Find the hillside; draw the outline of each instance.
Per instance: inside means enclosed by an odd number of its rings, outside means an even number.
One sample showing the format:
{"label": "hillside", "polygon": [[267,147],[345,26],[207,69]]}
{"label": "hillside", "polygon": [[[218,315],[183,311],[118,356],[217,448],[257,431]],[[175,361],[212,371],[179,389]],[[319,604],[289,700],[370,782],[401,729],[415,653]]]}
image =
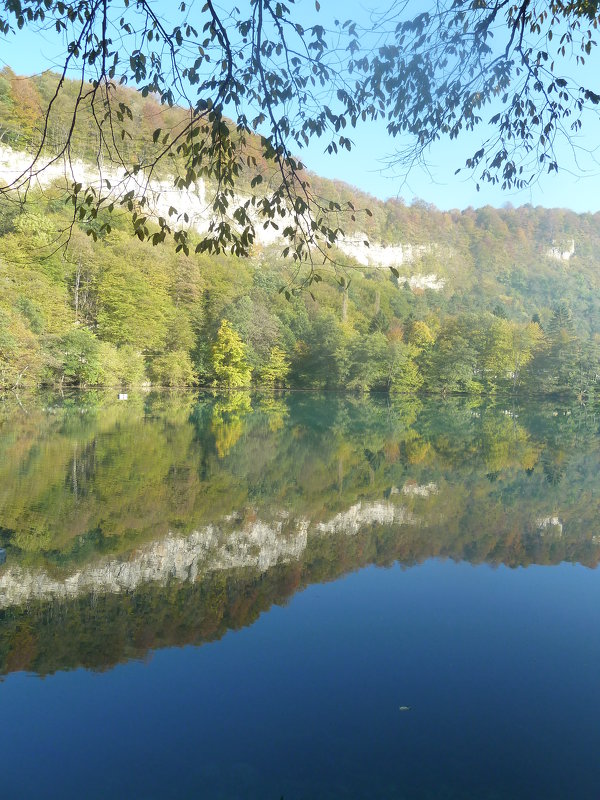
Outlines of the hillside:
{"label": "hillside", "polygon": [[[0,386],[184,384],[260,385],[389,390],[574,392],[588,397],[597,378],[600,328],[600,216],[530,207],[441,212],[428,204],[376,200],[343,183],[309,176],[315,194],[372,211],[344,221],[345,236],[339,241],[339,270],[322,268],[323,280],[310,291],[281,295],[279,288],[295,285],[293,267],[281,258],[277,231],[272,229],[260,235],[250,259],[176,254],[170,243],[155,248],[132,237],[128,215],[116,211],[110,218],[110,232],[102,231],[94,243],[83,226],[73,225],[67,250],[61,247],[61,232],[70,229],[73,217],[64,203],[60,170],[48,170],[30,190],[25,207],[5,200],[0,206]],[[39,139],[43,109],[53,91],[54,75],[22,80],[6,69],[0,72],[0,180],[10,181]],[[152,150],[152,131],[159,125],[178,126],[183,110],[161,108],[154,100],[120,88],[133,113],[126,145],[129,155]],[[211,186],[199,179],[191,192],[174,191],[164,170],[151,187],[157,211],[172,204],[188,213],[191,235],[200,236],[210,221]],[[97,145],[89,112],[84,108],[73,138],[74,178],[91,176]],[[46,160],[60,143],[69,112],[69,90],[51,116]],[[238,191],[250,191],[242,176]],[[227,354],[239,353],[234,364]]]}

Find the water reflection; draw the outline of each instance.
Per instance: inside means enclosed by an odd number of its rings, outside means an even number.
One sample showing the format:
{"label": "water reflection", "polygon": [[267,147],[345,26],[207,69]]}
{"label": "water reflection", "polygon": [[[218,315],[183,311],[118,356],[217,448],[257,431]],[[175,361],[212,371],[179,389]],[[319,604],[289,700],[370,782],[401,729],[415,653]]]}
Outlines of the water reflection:
{"label": "water reflection", "polygon": [[367,564],[413,564],[435,556],[513,566],[571,561],[596,566],[600,557],[598,420],[592,409],[544,403],[521,406],[478,404],[459,398],[431,401],[304,394],[273,396],[232,393],[223,396],[154,394],[130,396],[126,403],[100,394],[88,393],[65,398],[5,399],[0,406],[0,546],[7,554],[0,568],[0,671],[28,669],[42,674],[80,665],[102,668],[166,645],[206,641],[249,623],[272,604],[283,602],[302,586],[333,579]]}

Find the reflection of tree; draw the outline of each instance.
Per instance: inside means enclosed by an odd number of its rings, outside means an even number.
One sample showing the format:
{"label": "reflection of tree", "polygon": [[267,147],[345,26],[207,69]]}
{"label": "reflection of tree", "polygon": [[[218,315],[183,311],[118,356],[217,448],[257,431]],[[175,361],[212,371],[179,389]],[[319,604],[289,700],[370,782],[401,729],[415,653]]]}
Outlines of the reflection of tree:
{"label": "reflection of tree", "polygon": [[531,445],[527,432],[516,421],[507,414],[490,414],[486,413],[481,426],[481,435],[480,446],[487,469],[491,473],[498,473],[511,467],[530,467],[537,459],[537,452],[535,447]]}
{"label": "reflection of tree", "polygon": [[289,410],[285,399],[272,394],[261,394],[258,407],[260,411],[267,415],[270,432],[274,433],[282,429],[285,425],[285,421],[289,414]]}
{"label": "reflection of tree", "polygon": [[423,403],[418,396],[411,394],[395,394],[391,396],[389,410],[390,417],[393,421],[395,431],[400,432],[411,428],[414,424],[423,407]]}
{"label": "reflection of tree", "polygon": [[430,443],[418,436],[410,440],[405,443],[406,458],[409,464],[421,464],[426,458],[430,451]]}
{"label": "reflection of tree", "polygon": [[52,537],[50,531],[41,527],[35,527],[31,526],[22,528],[15,532],[12,538],[12,544],[25,552],[29,552],[33,553],[46,550],[51,545]]}
{"label": "reflection of tree", "polygon": [[[0,546],[8,547],[8,563],[41,564],[68,570],[101,554],[124,554],[171,531],[185,533],[235,514],[241,519],[251,513],[261,520],[277,519],[281,512],[317,523],[363,502],[375,502],[398,495],[407,508],[429,524],[443,514],[448,526],[437,541],[429,540],[432,553],[442,551],[455,533],[477,553],[502,552],[507,518],[522,533],[533,519],[570,508],[570,527],[583,536],[593,527],[592,506],[585,499],[597,461],[597,422],[592,409],[537,404],[510,408],[459,398],[430,401],[408,397],[323,395],[298,393],[258,396],[254,410],[246,392],[233,392],[215,397],[157,393],[132,397],[122,404],[113,396],[60,400],[46,398],[23,409],[17,404],[0,408]],[[426,487],[433,484],[437,489],[427,497],[402,491],[405,486]]]}
{"label": "reflection of tree", "polygon": [[566,467],[565,460],[565,455],[562,451],[554,452],[546,450],[543,455],[542,460],[543,471],[547,482],[553,486],[558,485],[561,481],[565,472]]}
{"label": "reflection of tree", "polygon": [[231,449],[238,441],[243,434],[245,425],[244,418],[252,409],[250,395],[245,392],[231,392],[217,400],[213,408],[211,428],[215,438],[215,445],[219,458],[223,458],[228,455]]}
{"label": "reflection of tree", "polygon": [[[100,667],[168,644],[207,641],[231,628],[252,623],[259,613],[308,583],[331,579],[366,564],[411,564],[433,556],[515,565],[569,561],[597,564],[600,553],[597,479],[600,463],[597,419],[592,409],[539,403],[509,408],[454,397],[443,402],[400,397],[353,397],[310,394],[262,395],[253,408],[248,393],[234,392],[216,397],[154,393],[119,404],[113,396],[84,402],[51,400],[0,407],[0,545],[8,549],[7,566],[42,567],[50,576],[66,577],[87,564],[94,572],[102,555],[132,563],[144,542],[162,544],[169,531],[187,542],[189,533],[211,524],[221,529],[229,547],[245,525],[286,523],[277,535],[286,536],[300,519],[308,522],[307,540],[291,559],[259,574],[252,565],[237,571],[201,572],[196,582],[138,586],[126,595],[105,595],[92,607],[87,596],[68,602],[68,627],[59,604],[33,603],[29,612],[16,608],[0,611],[0,669],[30,668],[42,672],[79,664]],[[418,525],[370,523],[349,535],[341,529],[325,534],[318,526],[356,508],[403,508]],[[552,533],[538,521],[556,517],[561,521]]]}
{"label": "reflection of tree", "polygon": [[[191,643],[197,645],[222,637],[228,630],[250,625],[274,603],[281,603],[306,585],[335,579],[352,570],[371,564],[387,566],[399,561],[408,566],[434,556],[497,564],[557,563],[574,559],[594,566],[600,556],[600,545],[588,538],[578,540],[541,534],[526,524],[533,509],[530,504],[515,515],[522,531],[519,535],[514,524],[506,526],[506,508],[493,493],[488,481],[481,476],[475,501],[468,514],[461,507],[458,522],[450,517],[448,497],[439,497],[447,513],[442,519],[436,510],[427,527],[371,525],[349,537],[342,531],[333,534],[309,536],[304,550],[297,559],[277,564],[265,572],[250,568],[210,570],[191,581],[141,584],[135,591],[122,594],[98,594],[92,604],[88,595],[55,604],[35,600],[24,608],[13,608],[0,612],[0,673],[26,668],[41,674],[81,666],[100,670],[128,659],[142,657],[148,650]],[[421,515],[426,501],[421,500]]]}

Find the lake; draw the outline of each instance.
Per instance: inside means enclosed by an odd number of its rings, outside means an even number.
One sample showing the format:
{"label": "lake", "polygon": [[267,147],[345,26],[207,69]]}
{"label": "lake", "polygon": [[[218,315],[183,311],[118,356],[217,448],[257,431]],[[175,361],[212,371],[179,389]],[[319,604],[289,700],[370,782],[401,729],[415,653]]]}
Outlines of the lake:
{"label": "lake", "polygon": [[597,798],[600,778],[600,575],[600,420],[593,408],[548,401],[390,398],[301,393],[275,395],[134,393],[119,402],[116,393],[85,392],[64,395],[6,396],[0,401],[0,603],[0,783],[3,798],[286,798],[429,798],[483,800]]}

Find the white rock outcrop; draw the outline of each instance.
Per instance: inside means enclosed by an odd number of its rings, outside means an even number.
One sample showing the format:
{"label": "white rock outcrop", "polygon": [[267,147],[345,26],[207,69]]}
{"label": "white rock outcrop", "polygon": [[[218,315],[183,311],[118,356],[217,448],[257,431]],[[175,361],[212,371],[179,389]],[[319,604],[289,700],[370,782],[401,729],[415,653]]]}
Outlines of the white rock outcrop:
{"label": "white rock outcrop", "polygon": [[[132,192],[135,197],[145,197],[148,204],[148,213],[156,218],[163,217],[174,227],[185,227],[205,234],[215,217],[212,206],[212,199],[204,181],[200,179],[188,189],[181,190],[174,187],[171,181],[146,180],[142,174],[127,176],[124,169],[105,169],[101,172],[80,160],[75,160],[68,164],[62,158],[54,162],[47,158],[39,161],[34,175],[31,169],[31,155],[0,145],[0,182],[10,185],[30,178],[33,185],[43,187],[56,182],[68,185],[78,182],[118,198]],[[404,244],[385,246],[372,242],[369,247],[365,243],[367,235],[358,233],[340,239],[337,244],[340,250],[364,266],[383,268],[411,263],[424,254],[432,251],[433,246]],[[278,220],[277,228],[254,219],[257,244],[264,246],[275,244],[282,236],[282,229],[292,222],[291,218]],[[431,289],[439,291],[444,287],[444,280],[433,274],[422,275],[410,275],[406,280],[412,289]],[[233,199],[233,209],[245,203],[250,198],[240,195]],[[176,208],[178,216],[170,216],[169,211]],[[106,180],[112,188],[107,188]],[[187,221],[182,217],[187,214]]]}
{"label": "white rock outcrop", "polygon": [[435,291],[441,291],[445,285],[445,279],[440,277],[433,273],[428,273],[430,274],[411,275],[406,281],[412,290],[422,290],[429,289]]}
{"label": "white rock outcrop", "polygon": [[547,257],[559,261],[569,261],[575,254],[575,243],[574,238],[560,242],[553,242],[551,247],[546,252]]}
{"label": "white rock outcrop", "polygon": [[351,236],[345,237],[338,243],[339,249],[347,255],[353,258],[360,264],[364,266],[378,266],[382,267],[401,266],[406,263],[412,263],[418,258],[432,251],[432,245],[419,245],[401,244],[388,246],[374,243],[367,244],[368,239],[367,234],[359,232]]}

